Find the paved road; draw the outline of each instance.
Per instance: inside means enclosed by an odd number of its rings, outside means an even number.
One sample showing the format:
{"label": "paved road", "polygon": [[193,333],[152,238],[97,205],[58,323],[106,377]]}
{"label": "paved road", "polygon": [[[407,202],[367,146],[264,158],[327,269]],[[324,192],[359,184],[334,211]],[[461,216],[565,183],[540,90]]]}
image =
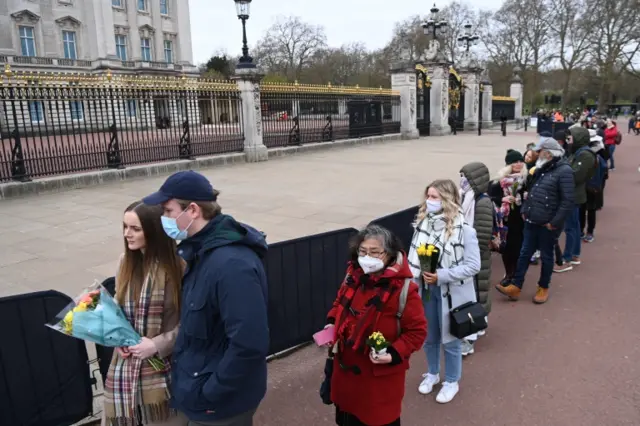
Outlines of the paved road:
{"label": "paved road", "polygon": [[[423,353],[415,353],[407,379],[408,391],[404,401],[403,426],[439,426],[468,425],[491,426],[615,426],[640,425],[640,337],[638,315],[640,300],[640,232],[637,225],[640,176],[638,169],[640,154],[640,137],[626,136],[617,152],[618,166],[607,186],[604,210],[599,214],[595,243],[583,247],[583,264],[572,272],[553,276],[551,299],[546,305],[536,306],[529,302],[535,291],[538,267],[531,268],[525,284],[524,296],[518,303],[507,302],[494,293],[494,306],[487,335],[478,342],[476,353],[465,360],[460,395],[449,405],[437,405],[434,395],[423,397],[416,392],[426,365]],[[323,363],[323,353],[315,347],[309,347],[289,357],[272,362],[269,367],[269,392],[257,416],[257,426],[332,425],[332,407],[323,406],[317,395]],[[504,274],[499,259],[494,257],[493,282]]]}

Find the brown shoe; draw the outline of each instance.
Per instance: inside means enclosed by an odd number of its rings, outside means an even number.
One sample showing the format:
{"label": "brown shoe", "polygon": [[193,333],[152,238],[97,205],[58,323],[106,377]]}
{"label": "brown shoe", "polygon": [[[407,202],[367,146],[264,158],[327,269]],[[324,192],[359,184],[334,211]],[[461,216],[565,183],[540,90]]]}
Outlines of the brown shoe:
{"label": "brown shoe", "polygon": [[520,296],[521,290],[520,288],[513,284],[509,284],[506,286],[500,285],[496,285],[495,287],[497,291],[506,296],[511,300],[513,301],[517,301],[518,300]]}
{"label": "brown shoe", "polygon": [[536,294],[533,298],[533,303],[539,304],[543,304],[548,301],[549,295],[549,289],[547,288],[538,287]]}

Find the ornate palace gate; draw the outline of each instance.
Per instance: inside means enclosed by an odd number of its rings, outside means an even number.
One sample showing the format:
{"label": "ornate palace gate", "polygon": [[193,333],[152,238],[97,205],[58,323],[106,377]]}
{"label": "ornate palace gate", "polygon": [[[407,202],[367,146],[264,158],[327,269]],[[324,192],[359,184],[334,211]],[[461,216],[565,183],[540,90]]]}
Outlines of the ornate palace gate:
{"label": "ornate palace gate", "polygon": [[431,117],[430,106],[430,101],[431,83],[427,74],[427,69],[421,65],[416,65],[416,81],[417,89],[416,93],[417,111],[417,128],[420,136],[429,136],[430,134]]}
{"label": "ornate palace gate", "polygon": [[462,79],[455,69],[451,66],[449,77],[449,95],[450,115],[449,124],[455,127],[456,131],[464,130],[465,104],[465,88]]}

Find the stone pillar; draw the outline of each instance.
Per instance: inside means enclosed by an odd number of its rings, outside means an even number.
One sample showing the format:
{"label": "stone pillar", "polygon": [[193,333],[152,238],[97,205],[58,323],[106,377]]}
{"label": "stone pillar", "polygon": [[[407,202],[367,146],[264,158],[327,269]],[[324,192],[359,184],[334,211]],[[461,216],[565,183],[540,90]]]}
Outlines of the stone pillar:
{"label": "stone pillar", "polygon": [[177,0],[179,1],[171,2],[171,5],[175,5],[177,9],[176,12],[178,34],[177,39],[177,46],[173,47],[177,50],[174,54],[176,63],[184,65],[191,65],[193,62],[193,54],[191,32],[190,14],[189,7],[189,1]]}
{"label": "stone pillar", "polygon": [[[129,25],[128,42],[129,46],[128,47],[129,54],[127,60],[132,61],[139,61],[141,58],[141,39],[138,26],[138,21],[137,2],[133,2],[129,1],[127,5],[127,17]],[[158,53],[154,50],[153,54],[155,59]]]}
{"label": "stone pillar", "polygon": [[461,71],[464,86],[466,86],[465,93],[465,105],[464,130],[477,130],[479,119],[479,98],[480,76],[480,69],[471,67]]}
{"label": "stone pillar", "polygon": [[95,25],[95,34],[98,41],[96,45],[91,46],[95,49],[90,56],[99,59],[117,59],[115,41],[113,14],[111,2],[99,0],[92,0],[93,12],[92,20]]}
{"label": "stone pillar", "polygon": [[521,71],[519,67],[515,67],[514,69],[510,87],[510,97],[515,98],[515,119],[518,120],[522,119],[523,115],[523,82],[520,76]]}
{"label": "stone pillar", "polygon": [[392,90],[400,92],[400,120],[401,126],[400,130],[402,139],[416,139],[420,137],[417,129],[416,102],[417,91],[415,70],[409,67],[401,66],[397,66],[392,69]]}
{"label": "stone pillar", "polygon": [[448,123],[449,113],[449,76],[450,64],[445,62],[429,63],[425,64],[430,72],[431,85],[430,105],[431,117],[430,136],[436,136],[447,135],[451,133],[451,128]]}
{"label": "stone pillar", "polygon": [[491,80],[487,68],[482,73],[481,78],[481,82],[484,87],[483,100],[482,117],[483,125],[483,129],[490,129],[493,123],[492,120],[492,107],[493,89]]}
{"label": "stone pillar", "polygon": [[260,92],[260,81],[263,76],[258,72],[256,68],[237,68],[234,80],[236,80],[240,93],[242,112],[242,124],[245,138],[244,147],[247,162],[256,162],[268,160],[268,152],[266,147],[263,142],[263,137],[262,114]]}
{"label": "stone pillar", "polygon": [[342,120],[343,117],[348,114],[347,104],[346,100],[342,99],[341,99],[339,100],[338,101],[338,114]]}

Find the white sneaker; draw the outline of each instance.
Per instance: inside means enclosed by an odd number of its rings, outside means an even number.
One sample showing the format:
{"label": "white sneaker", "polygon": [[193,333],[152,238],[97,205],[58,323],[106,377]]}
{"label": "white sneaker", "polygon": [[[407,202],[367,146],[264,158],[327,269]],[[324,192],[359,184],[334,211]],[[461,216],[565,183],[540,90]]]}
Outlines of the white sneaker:
{"label": "white sneaker", "polygon": [[462,340],[461,347],[462,356],[466,356],[465,357],[474,353],[474,342],[473,342],[466,340]]}
{"label": "white sneaker", "polygon": [[433,387],[440,382],[440,375],[433,375],[428,373],[423,375],[424,379],[420,384],[418,389],[421,394],[425,395],[429,394],[433,391]]}
{"label": "white sneaker", "polygon": [[436,401],[443,404],[452,401],[453,399],[459,391],[459,386],[457,381],[452,383],[448,382],[444,382],[442,387],[436,398]]}

